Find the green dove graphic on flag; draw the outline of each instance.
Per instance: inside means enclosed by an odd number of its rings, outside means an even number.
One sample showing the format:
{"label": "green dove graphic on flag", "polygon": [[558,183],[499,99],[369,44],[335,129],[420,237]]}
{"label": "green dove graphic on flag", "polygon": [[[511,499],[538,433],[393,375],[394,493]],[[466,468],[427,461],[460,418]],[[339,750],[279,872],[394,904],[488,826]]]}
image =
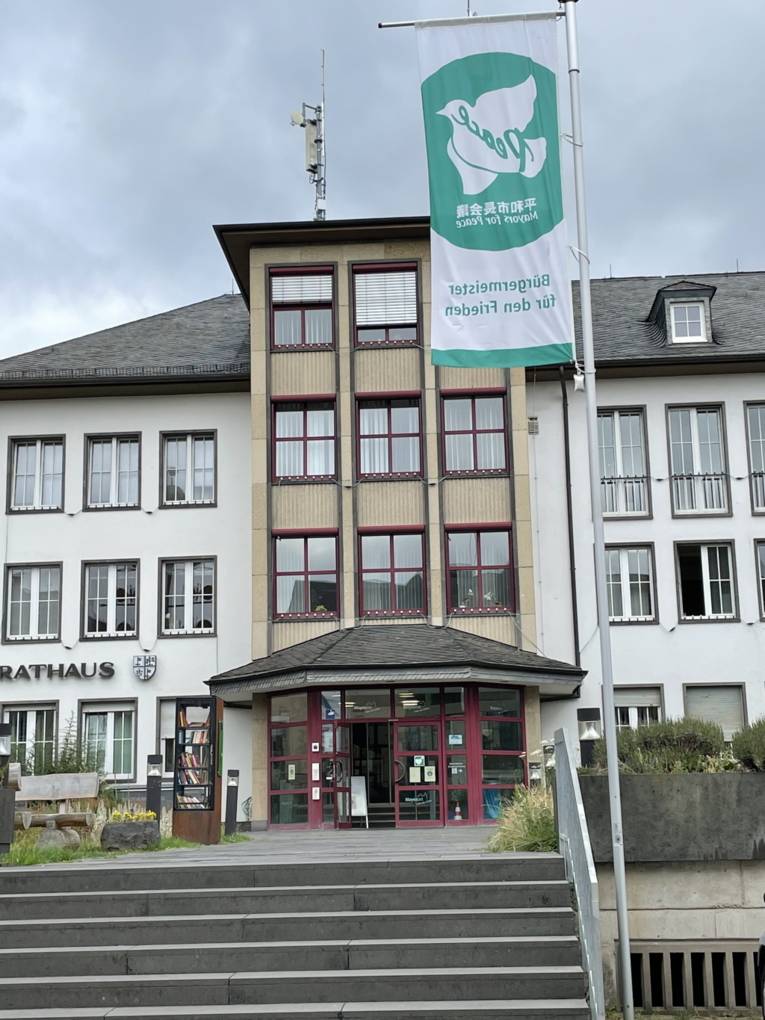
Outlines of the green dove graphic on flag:
{"label": "green dove graphic on flag", "polygon": [[431,262],[432,282],[431,347],[435,364],[511,366],[572,361],[572,321],[570,286],[565,257],[566,246],[558,128],[555,27],[553,22],[483,21],[479,18],[453,24],[420,22],[417,27],[431,210]]}

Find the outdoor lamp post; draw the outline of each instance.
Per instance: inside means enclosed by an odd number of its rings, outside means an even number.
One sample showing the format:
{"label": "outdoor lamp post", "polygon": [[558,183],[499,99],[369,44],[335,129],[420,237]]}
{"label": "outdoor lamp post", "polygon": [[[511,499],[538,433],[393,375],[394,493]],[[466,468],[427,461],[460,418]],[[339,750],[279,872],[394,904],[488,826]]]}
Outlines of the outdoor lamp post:
{"label": "outdoor lamp post", "polygon": [[7,769],[11,754],[11,726],[7,723],[0,723],[0,854],[8,853],[13,840],[14,826],[15,791],[7,787]]}
{"label": "outdoor lamp post", "polygon": [[157,754],[147,755],[146,811],[153,811],[159,823],[161,819],[162,779],[162,756]]}
{"label": "outdoor lamp post", "polygon": [[229,769],[227,772],[227,786],[224,834],[228,836],[236,833],[236,824],[239,778],[239,769]]}
{"label": "outdoor lamp post", "polygon": [[603,737],[603,728],[599,709],[586,709],[578,711],[578,733],[579,737],[581,762],[582,766],[589,766],[593,764],[595,742]]}

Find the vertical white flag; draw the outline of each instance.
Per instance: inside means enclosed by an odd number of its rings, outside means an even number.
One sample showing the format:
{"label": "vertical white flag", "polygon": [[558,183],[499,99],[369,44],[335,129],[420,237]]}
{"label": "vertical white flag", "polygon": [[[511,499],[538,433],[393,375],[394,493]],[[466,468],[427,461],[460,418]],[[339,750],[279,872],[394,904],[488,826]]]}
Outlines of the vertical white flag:
{"label": "vertical white flag", "polygon": [[433,363],[456,366],[530,366],[573,361],[573,324],[561,179],[556,70],[557,60],[556,26],[554,19],[484,20],[477,18],[455,23],[421,22],[416,24],[429,175],[431,227],[431,339]]}

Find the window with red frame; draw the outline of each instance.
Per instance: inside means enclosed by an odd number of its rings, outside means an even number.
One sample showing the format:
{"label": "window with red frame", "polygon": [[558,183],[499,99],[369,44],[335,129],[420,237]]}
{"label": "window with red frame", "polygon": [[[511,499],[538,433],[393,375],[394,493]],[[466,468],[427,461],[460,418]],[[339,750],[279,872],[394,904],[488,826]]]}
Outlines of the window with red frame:
{"label": "window with red frame", "polygon": [[448,605],[449,613],[514,612],[514,597],[509,529],[483,530],[463,530],[447,532]]}
{"label": "window with red frame", "polygon": [[270,277],[270,291],[272,322],[272,346],[276,348],[300,348],[332,345],[334,341],[333,332],[333,273],[327,269],[318,269],[314,271],[293,272],[273,270]]}
{"label": "window with red frame", "polygon": [[505,471],[507,467],[504,398],[501,394],[493,395],[443,397],[444,445],[445,473],[453,473]]}
{"label": "window with red frame", "polygon": [[397,614],[404,615],[425,613],[424,538],[423,533],[389,533],[360,535],[360,563],[361,585],[360,612],[362,616]]}
{"label": "window with red frame", "polygon": [[412,343],[417,341],[417,270],[413,267],[402,267],[392,268],[388,265],[384,268],[365,267],[355,269],[353,274],[356,338],[358,344]]}
{"label": "window with red frame", "polygon": [[333,401],[322,402],[280,402],[274,405],[274,478],[335,478],[335,411]]}
{"label": "window with red frame", "polygon": [[294,536],[276,536],[274,541],[275,551],[275,615],[281,617],[312,615],[337,616],[338,596],[337,557],[337,535]]}
{"label": "window with red frame", "polygon": [[360,476],[406,475],[411,476],[421,476],[421,439],[420,402],[418,398],[407,399],[361,400],[358,406],[359,456],[358,471]]}

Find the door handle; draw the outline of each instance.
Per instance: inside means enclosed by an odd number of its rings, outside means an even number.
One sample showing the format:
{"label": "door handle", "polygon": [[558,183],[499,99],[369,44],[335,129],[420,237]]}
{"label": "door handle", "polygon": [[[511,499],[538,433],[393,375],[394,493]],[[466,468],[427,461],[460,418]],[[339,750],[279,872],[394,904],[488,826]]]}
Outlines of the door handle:
{"label": "door handle", "polygon": [[406,772],[406,766],[404,762],[400,759],[397,758],[393,760],[398,774],[394,777],[394,783],[398,784],[404,779]]}

